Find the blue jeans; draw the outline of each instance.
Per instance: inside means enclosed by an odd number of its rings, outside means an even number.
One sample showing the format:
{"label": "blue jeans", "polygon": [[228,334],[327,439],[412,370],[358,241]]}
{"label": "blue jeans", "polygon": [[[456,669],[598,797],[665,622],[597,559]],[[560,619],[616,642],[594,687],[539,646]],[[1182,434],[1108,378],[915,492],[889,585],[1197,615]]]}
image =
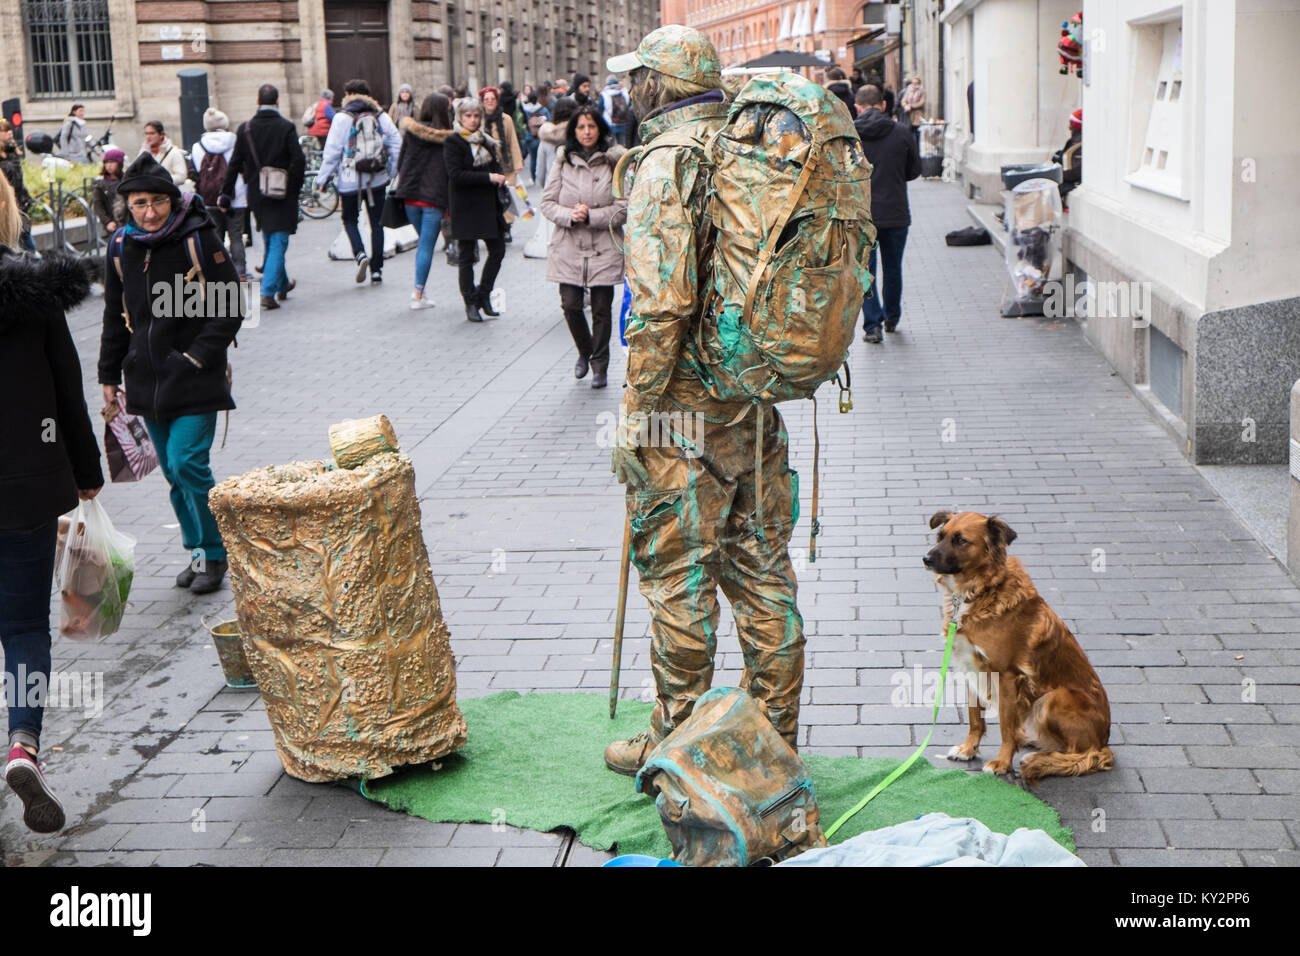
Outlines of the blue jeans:
{"label": "blue jeans", "polygon": [[[208,504],[208,492],[216,484],[209,463],[209,456],[216,429],[217,412],[183,416],[168,421],[144,420],[159,458],[159,465],[169,484],[171,504],[181,526],[182,542],[194,558],[212,561],[226,559],[226,550]],[[201,570],[201,564],[195,564],[196,570]]]}
{"label": "blue jeans", "polygon": [[[883,322],[897,323],[901,317],[902,261],[909,226],[877,227],[877,246],[873,248],[869,258],[869,269],[873,278],[872,287],[864,297],[863,308],[864,332],[878,331]],[[884,306],[882,310],[879,288],[883,284]],[[881,267],[878,272],[876,264],[877,250],[880,256]]]}
{"label": "blue jeans", "polygon": [[287,292],[289,285],[285,262],[290,233],[284,231],[265,234],[266,251],[264,267],[261,280],[261,296],[271,297],[280,292]]}
{"label": "blue jeans", "polygon": [[433,260],[436,243],[441,230],[443,211],[435,208],[408,205],[406,207],[408,220],[418,228],[419,242],[415,263],[415,277],[414,290],[423,292]]}
{"label": "blue jeans", "polygon": [[44,700],[33,700],[28,693],[30,688],[47,686],[51,662],[51,638],[49,628],[50,596],[52,586],[57,533],[57,518],[30,528],[16,531],[0,530],[0,642],[3,646],[5,691],[9,701],[8,718],[10,735],[20,731],[31,735],[38,745],[42,725]]}
{"label": "blue jeans", "polygon": [[340,195],[343,224],[349,239],[354,257],[365,254],[365,247],[358,227],[360,204],[364,200],[369,222],[371,235],[370,268],[371,273],[382,273],[384,252],[384,230],[382,219],[386,187],[374,187],[360,192]]}

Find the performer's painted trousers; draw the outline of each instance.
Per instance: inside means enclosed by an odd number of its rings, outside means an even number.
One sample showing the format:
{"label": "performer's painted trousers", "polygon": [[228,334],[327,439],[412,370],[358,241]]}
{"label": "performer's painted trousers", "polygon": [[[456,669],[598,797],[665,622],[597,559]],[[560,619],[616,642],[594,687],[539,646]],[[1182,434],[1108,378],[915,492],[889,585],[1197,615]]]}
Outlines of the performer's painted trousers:
{"label": "performer's painted trousers", "polygon": [[797,474],[788,468],[788,439],[780,415],[771,407],[764,409],[762,464],[762,524],[758,526],[755,412],[730,427],[687,417],[682,430],[700,454],[694,458],[684,456],[680,446],[640,447],[637,452],[649,475],[648,485],[627,492],[634,562],[652,615],[651,659],[657,698],[651,728],[663,738],[691,714],[695,700],[711,687],[719,612],[716,590],[720,586],[733,609],[745,665],[740,686],[751,694],[786,741],[795,748],[804,666],[803,622],[796,605],[796,580],[787,548],[799,508]]}

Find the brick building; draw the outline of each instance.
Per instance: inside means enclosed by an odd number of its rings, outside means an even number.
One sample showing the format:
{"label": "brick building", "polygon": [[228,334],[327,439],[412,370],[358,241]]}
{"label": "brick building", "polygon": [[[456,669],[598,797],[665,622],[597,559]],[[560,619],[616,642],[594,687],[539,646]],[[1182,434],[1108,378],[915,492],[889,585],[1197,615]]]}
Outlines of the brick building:
{"label": "brick building", "polygon": [[282,113],[296,118],[327,84],[340,94],[345,79],[363,75],[386,105],[400,83],[411,83],[419,97],[441,83],[468,82],[472,87],[508,79],[519,85],[585,71],[600,85],[607,56],[633,48],[644,33],[659,25],[659,0],[559,0],[541,6],[520,0],[81,0],[0,0],[0,98],[19,97],[27,127],[54,132],[74,101],[86,104],[88,132],[98,135],[112,121],[115,141],[133,152],[140,144],[142,123],[156,118],[180,133],[178,69],[206,69],[210,102],[237,118],[253,112],[258,84],[272,82],[280,88]]}
{"label": "brick building", "polygon": [[853,68],[861,47],[855,47],[854,40],[864,34],[868,20],[882,19],[875,14],[886,5],[855,0],[663,0],[663,22],[681,23],[704,32],[717,48],[724,68],[737,65],[780,49],[809,53],[838,64],[847,72]]}

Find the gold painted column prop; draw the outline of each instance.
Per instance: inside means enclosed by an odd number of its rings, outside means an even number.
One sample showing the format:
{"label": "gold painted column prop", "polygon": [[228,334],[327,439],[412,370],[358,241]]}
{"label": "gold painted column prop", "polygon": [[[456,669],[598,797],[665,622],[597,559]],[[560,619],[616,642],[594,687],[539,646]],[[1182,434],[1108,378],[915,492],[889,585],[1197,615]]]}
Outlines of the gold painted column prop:
{"label": "gold painted column prop", "polygon": [[318,782],[356,776],[374,778],[389,775],[396,766],[434,760],[464,745],[466,724],[455,702],[454,662],[422,535],[413,468],[384,415],[371,419],[340,423],[330,428],[330,445],[338,462],[299,462],[263,468],[224,481],[210,491],[210,504],[228,551],[230,578],[248,661],[263,697],[285,771],[302,780]]}

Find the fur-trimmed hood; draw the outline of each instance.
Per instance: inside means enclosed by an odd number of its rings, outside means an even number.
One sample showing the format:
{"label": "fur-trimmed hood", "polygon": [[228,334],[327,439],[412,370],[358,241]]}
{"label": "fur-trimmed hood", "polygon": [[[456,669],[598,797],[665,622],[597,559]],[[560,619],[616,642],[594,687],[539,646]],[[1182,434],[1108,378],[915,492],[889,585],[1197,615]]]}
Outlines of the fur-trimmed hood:
{"label": "fur-trimmed hood", "polygon": [[354,93],[344,95],[341,108],[346,111],[357,113],[371,111],[378,113],[385,112],[384,108],[372,97],[364,94]]}
{"label": "fur-trimmed hood", "polygon": [[[607,149],[597,151],[591,155],[590,159],[586,159],[581,156],[575,156],[575,160],[581,161],[590,168],[604,163],[614,167],[626,151],[624,147],[616,143],[612,143]],[[558,165],[567,161],[567,145],[562,145],[557,149],[555,161]]]}
{"label": "fur-trimmed hood", "polygon": [[42,316],[51,309],[67,311],[85,300],[90,294],[91,283],[99,278],[96,260],[62,252],[50,252],[39,258],[0,245],[0,334],[7,332],[20,322]]}
{"label": "fur-trimmed hood", "polygon": [[399,124],[399,130],[431,143],[442,144],[455,131],[448,129],[440,129],[426,125],[411,117],[403,117]]}
{"label": "fur-trimmed hood", "polygon": [[543,142],[547,142],[557,146],[563,145],[566,139],[567,123],[559,124],[548,121],[542,124],[538,131],[538,136]]}

